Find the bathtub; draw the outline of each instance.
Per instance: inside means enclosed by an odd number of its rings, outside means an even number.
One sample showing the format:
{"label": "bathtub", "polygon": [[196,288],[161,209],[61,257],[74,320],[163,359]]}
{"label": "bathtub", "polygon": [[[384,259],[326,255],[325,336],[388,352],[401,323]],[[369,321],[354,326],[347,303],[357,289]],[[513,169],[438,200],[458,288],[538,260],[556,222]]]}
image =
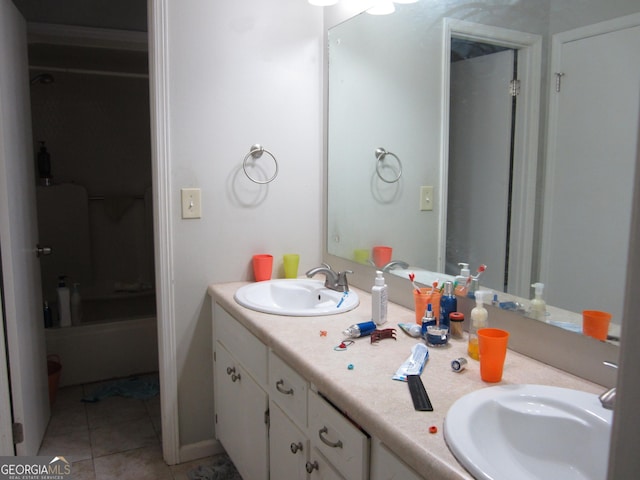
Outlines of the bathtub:
{"label": "bathtub", "polygon": [[157,317],[149,316],[126,317],[113,320],[102,319],[85,322],[79,325],[45,329],[47,354],[59,355],[62,368],[59,386],[75,385],[138,374],[158,371]]}

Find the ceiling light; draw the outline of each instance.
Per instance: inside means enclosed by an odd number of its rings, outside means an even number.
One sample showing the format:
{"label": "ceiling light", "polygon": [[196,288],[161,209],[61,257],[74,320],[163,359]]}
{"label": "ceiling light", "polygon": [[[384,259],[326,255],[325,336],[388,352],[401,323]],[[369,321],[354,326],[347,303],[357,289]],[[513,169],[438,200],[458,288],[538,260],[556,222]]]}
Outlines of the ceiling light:
{"label": "ceiling light", "polygon": [[385,15],[393,13],[395,9],[393,1],[380,1],[372,7],[367,10],[367,13],[374,15]]}
{"label": "ceiling light", "polygon": [[329,6],[334,5],[339,2],[337,1],[339,0],[308,0],[308,1],[311,5],[320,6]]}

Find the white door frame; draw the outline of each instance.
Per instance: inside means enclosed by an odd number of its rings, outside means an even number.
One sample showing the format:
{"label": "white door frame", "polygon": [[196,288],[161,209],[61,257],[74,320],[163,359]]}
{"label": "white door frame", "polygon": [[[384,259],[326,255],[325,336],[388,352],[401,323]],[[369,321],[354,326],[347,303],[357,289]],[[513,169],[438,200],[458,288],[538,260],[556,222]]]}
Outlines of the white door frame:
{"label": "white door frame", "polygon": [[452,36],[469,40],[506,47],[518,50],[518,76],[522,87],[516,115],[516,123],[514,157],[521,160],[514,162],[513,182],[512,215],[509,275],[509,292],[527,299],[530,294],[535,216],[535,203],[540,105],[540,81],[542,46],[542,36],[450,18],[443,18],[442,85],[442,124],[443,140],[441,148],[440,183],[440,202],[442,209],[439,237],[438,271],[444,271],[444,263],[446,256],[446,224],[445,220],[447,211],[449,139],[450,53]]}
{"label": "white door frame", "polygon": [[172,465],[180,462],[178,399],[177,350],[174,277],[172,211],[172,183],[171,176],[169,91],[168,0],[148,0],[150,102],[151,112],[152,165],[155,259],[157,302],[158,338],[163,456],[166,463]]}

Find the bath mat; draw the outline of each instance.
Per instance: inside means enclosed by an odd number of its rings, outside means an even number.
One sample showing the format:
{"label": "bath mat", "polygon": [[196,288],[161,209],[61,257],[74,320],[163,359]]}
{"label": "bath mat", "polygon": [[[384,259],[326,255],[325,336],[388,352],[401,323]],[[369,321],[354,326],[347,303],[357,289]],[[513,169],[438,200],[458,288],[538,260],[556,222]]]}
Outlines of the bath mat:
{"label": "bath mat", "polygon": [[190,480],[242,480],[234,465],[227,455],[220,455],[213,458],[211,464],[201,465],[189,471],[187,475]]}
{"label": "bath mat", "polygon": [[117,396],[130,397],[143,400],[149,399],[159,394],[159,380],[157,376],[146,376],[144,377],[132,377],[125,379],[115,381],[99,386],[92,394],[81,398],[83,402],[93,403],[112,396]]}

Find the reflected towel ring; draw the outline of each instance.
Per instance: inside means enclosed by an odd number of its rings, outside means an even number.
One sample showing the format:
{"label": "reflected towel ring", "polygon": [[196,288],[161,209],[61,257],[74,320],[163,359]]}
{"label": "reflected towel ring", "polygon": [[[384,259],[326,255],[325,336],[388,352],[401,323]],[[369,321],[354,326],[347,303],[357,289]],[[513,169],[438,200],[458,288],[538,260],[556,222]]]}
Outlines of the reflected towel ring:
{"label": "reflected towel ring", "polygon": [[[277,160],[273,154],[269,151],[265,149],[259,144],[254,144],[250,149],[249,153],[244,157],[243,165],[243,169],[245,174],[249,179],[255,183],[260,184],[266,184],[271,182],[277,177],[278,173],[278,164]],[[255,160],[262,156],[263,152],[271,156],[274,162],[275,168],[275,172],[269,179],[265,180],[258,180],[251,176],[247,171],[247,162],[251,157]]]}
{"label": "reflected towel ring", "polygon": [[[378,176],[383,182],[388,183],[394,183],[398,182],[402,175],[402,164],[398,156],[391,152],[386,151],[384,148],[380,147],[375,150],[375,155],[377,159],[376,168],[376,172]],[[385,178],[381,173],[380,168],[382,163],[387,155],[394,157],[398,163],[399,171],[396,177],[392,179]]]}

